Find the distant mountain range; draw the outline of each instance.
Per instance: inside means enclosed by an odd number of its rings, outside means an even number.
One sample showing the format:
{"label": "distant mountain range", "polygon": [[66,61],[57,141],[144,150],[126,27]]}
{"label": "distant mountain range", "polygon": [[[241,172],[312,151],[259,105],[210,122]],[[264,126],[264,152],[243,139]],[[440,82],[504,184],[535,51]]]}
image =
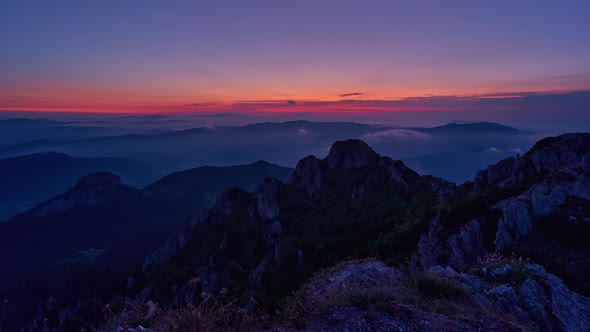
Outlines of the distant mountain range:
{"label": "distant mountain range", "polygon": [[419,131],[433,133],[450,135],[465,134],[524,134],[522,135],[531,134],[530,132],[496,123],[486,122],[478,122],[476,123],[451,123],[437,127],[427,128],[407,128]]}
{"label": "distant mountain range", "polygon": [[[268,122],[239,126],[205,126],[184,130],[163,130],[156,133],[134,132],[122,135],[111,135],[98,134],[91,127],[89,136],[75,137],[53,134],[54,130],[71,130],[69,126],[51,126],[36,131],[50,130],[51,135],[36,134],[34,139],[24,137],[16,144],[0,144],[0,157],[10,157],[48,151],[53,151],[81,157],[122,157],[135,160],[149,167],[158,175],[150,180],[169,173],[193,167],[209,165],[220,166],[250,163],[260,159],[281,165],[294,166],[298,160],[310,154],[323,155],[334,141],[354,138],[366,140],[377,152],[405,160],[421,174],[430,174],[458,182],[463,182],[474,176],[476,171],[488,164],[530,148],[539,137],[529,132],[494,123],[451,124],[430,128],[382,126],[345,122],[326,122],[290,121],[286,122]],[[445,167],[427,162],[440,155],[446,160]],[[476,164],[463,162],[462,160],[482,160]],[[77,130],[85,130],[76,125]]]}

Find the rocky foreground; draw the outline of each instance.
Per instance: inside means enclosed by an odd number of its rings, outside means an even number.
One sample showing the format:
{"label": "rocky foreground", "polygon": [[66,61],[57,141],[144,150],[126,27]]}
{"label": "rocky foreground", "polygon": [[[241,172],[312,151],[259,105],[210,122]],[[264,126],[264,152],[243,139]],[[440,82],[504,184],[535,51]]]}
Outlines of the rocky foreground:
{"label": "rocky foreground", "polygon": [[109,285],[89,292],[88,296],[75,302],[40,310],[34,325],[47,330],[154,331],[252,330],[275,331],[590,331],[590,215],[590,134],[568,134],[540,141],[524,155],[506,159],[478,173],[474,181],[457,186],[442,179],[417,174],[401,162],[377,154],[361,140],[336,141],[325,160],[311,156],[301,160],[288,184],[269,177],[252,193],[233,188],[220,195],[215,205],[194,219],[191,226],[148,254],[134,273]]}

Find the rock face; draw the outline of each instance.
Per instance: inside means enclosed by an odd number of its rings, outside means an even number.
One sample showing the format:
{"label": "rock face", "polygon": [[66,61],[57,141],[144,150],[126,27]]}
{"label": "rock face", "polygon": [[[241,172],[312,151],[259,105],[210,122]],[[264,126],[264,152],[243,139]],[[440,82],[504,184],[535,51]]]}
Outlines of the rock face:
{"label": "rock face", "polygon": [[[528,264],[521,267],[513,267],[509,265],[496,267],[489,269],[483,268],[478,275],[460,274],[449,268],[444,269],[439,266],[431,268],[430,272],[454,282],[464,287],[475,300],[474,304],[483,308],[487,308],[491,305],[495,305],[508,314],[513,314],[523,323],[528,326],[533,326],[534,330],[545,331],[588,331],[590,327],[590,298],[582,296],[568,289],[562,280],[551,274],[547,273],[543,267],[535,264]],[[506,283],[506,278],[512,277],[516,279],[511,283]]]}
{"label": "rock face", "polygon": [[[325,159],[309,156],[299,162],[289,184],[269,177],[251,193],[235,188],[228,189],[185,231],[171,238],[145,258],[142,272],[132,276],[134,282],[126,295],[138,302],[154,301],[161,304],[198,305],[203,296],[248,293],[250,298],[243,307],[251,311],[259,300],[266,301],[261,307],[271,307],[307,280],[297,296],[306,318],[305,328],[311,331],[370,331],[393,330],[416,331],[438,330],[463,331],[483,330],[488,331],[590,331],[590,299],[584,296],[590,275],[590,180],[587,170],[590,134],[572,134],[541,141],[522,157],[506,159],[478,173],[475,181],[458,187],[441,179],[419,175],[399,161],[380,156],[362,141],[350,140],[335,143]],[[532,260],[545,266],[516,261],[499,265],[480,263],[479,259],[489,254],[512,253],[528,256],[538,253]],[[310,278],[313,272],[349,257],[380,256],[399,263],[406,262],[412,253],[409,267],[393,268],[373,259],[340,264]],[[269,331],[292,331],[290,326]]]}
{"label": "rock face", "polygon": [[[443,315],[433,310],[425,310],[408,302],[405,294],[409,293],[407,277],[402,271],[389,267],[378,260],[342,263],[317,276],[304,286],[295,307],[295,313],[289,312],[287,317],[296,316],[304,318],[306,322],[304,329],[271,329],[270,331],[417,331],[472,331],[476,330],[495,331],[524,331],[518,325],[499,317],[488,317],[484,315],[471,313],[472,317],[461,312],[461,320],[452,315]],[[451,269],[452,277],[459,275]],[[459,282],[453,281],[460,288]],[[370,303],[363,305],[363,301]]]}
{"label": "rock face", "polygon": [[[374,151],[363,141],[353,139],[334,143],[328,155],[323,161],[312,156],[306,157],[299,162],[294,173],[293,182],[297,188],[311,198],[319,198],[322,186],[330,175],[338,174],[349,178],[348,188],[349,186],[353,198],[361,198],[378,187],[380,191],[387,187],[391,190],[397,187],[409,187],[415,184],[421,178],[417,173],[410,169],[401,161],[381,156]],[[424,182],[431,183],[432,189],[438,191],[442,195],[453,187],[451,183],[432,177],[423,177]]]}
{"label": "rock face", "polygon": [[164,263],[174,256],[180,249],[184,248],[188,240],[188,235],[182,232],[177,234],[173,237],[164,242],[161,246],[147,254],[142,267],[142,271],[145,271],[151,268],[156,264],[160,265]]}
{"label": "rock face", "polygon": [[298,189],[304,192],[307,196],[312,197],[318,197],[318,192],[321,186],[322,180],[322,173],[320,169],[320,160],[313,156],[308,156],[298,162],[293,177],[293,182]]}
{"label": "rock face", "polygon": [[449,237],[448,242],[451,252],[449,259],[449,264],[457,267],[462,270],[468,267],[469,263],[482,256],[486,253],[486,250],[483,241],[483,237],[480,228],[479,221],[474,219],[461,228],[460,232]]}
{"label": "rock face", "polygon": [[460,270],[463,270],[469,267],[480,257],[484,256],[488,251],[485,245],[479,220],[473,219],[465,225],[458,229],[456,233],[446,236],[441,236],[440,232],[443,227],[441,225],[441,216],[440,212],[431,223],[429,233],[421,236],[411,260],[411,268],[415,270],[426,269],[444,262]]}
{"label": "rock face", "polygon": [[477,190],[481,190],[498,183],[501,186],[511,186],[521,184],[531,180],[540,175],[558,170],[561,168],[575,168],[580,167],[582,170],[587,163],[586,159],[590,153],[590,133],[582,134],[566,134],[556,137],[549,137],[537,142],[533,148],[520,158],[509,158],[478,172],[474,183]]}
{"label": "rock face", "polygon": [[532,221],[530,213],[527,204],[516,198],[513,198],[500,202],[497,206],[502,209],[503,217],[498,220],[498,229],[494,243],[497,251],[502,251],[509,247],[514,241],[519,239],[526,235],[531,231]]}
{"label": "rock face", "polygon": [[[581,240],[574,240],[589,235],[590,205],[590,179],[584,170],[584,164],[590,149],[590,134],[568,134],[542,140],[521,158],[510,158],[479,172],[468,195],[458,200],[465,202],[464,212],[458,214],[456,206],[454,213],[443,212],[438,221],[432,223],[429,234],[422,237],[412,260],[412,266],[426,269],[434,265],[448,265],[460,271],[470,267],[481,256],[489,252],[510,254],[514,252],[534,259],[551,267],[552,271],[559,270],[563,277],[577,287],[588,288],[582,280],[590,278],[590,269],[586,268],[588,261],[581,258],[590,252],[590,247]],[[483,207],[470,213],[468,208],[477,199]],[[457,221],[458,215],[468,215],[471,220]],[[565,268],[563,261],[573,262]]]}
{"label": "rock face", "polygon": [[340,167],[346,170],[350,170],[354,168],[367,166],[369,163],[376,162],[380,157],[377,153],[370,148],[364,141],[350,139],[352,140],[341,141],[334,143],[326,159],[329,167],[332,168]]}
{"label": "rock face", "polygon": [[253,194],[256,197],[258,213],[262,219],[273,219],[279,216],[280,208],[278,201],[278,190],[280,182],[276,179],[272,178],[267,178],[262,184],[257,187]]}
{"label": "rock face", "polygon": [[[284,294],[295,287],[297,283],[305,279],[315,267],[331,260],[344,258],[347,254],[344,250],[333,251],[331,245],[343,239],[357,237],[349,230],[379,222],[378,219],[368,219],[360,212],[377,204],[394,207],[386,211],[393,217],[403,211],[403,205],[421,196],[428,205],[438,202],[440,192],[452,190],[453,185],[441,179],[430,177],[422,177],[399,161],[380,156],[365,143],[357,140],[349,140],[335,143],[324,160],[311,156],[302,159],[296,167],[291,183],[283,183],[273,178],[268,178],[251,193],[236,189],[230,189],[223,193],[212,207],[202,212],[199,219],[187,233],[187,247],[196,249],[183,250],[176,239],[172,239],[146,257],[143,269],[149,280],[148,285],[160,284],[158,275],[167,269],[186,269],[186,266],[174,266],[175,262],[191,262],[194,276],[199,282],[181,287],[215,293],[224,288],[241,289],[252,287],[261,292],[271,294]],[[380,234],[376,229],[371,236],[375,240]],[[138,276],[136,280],[145,279]]]}

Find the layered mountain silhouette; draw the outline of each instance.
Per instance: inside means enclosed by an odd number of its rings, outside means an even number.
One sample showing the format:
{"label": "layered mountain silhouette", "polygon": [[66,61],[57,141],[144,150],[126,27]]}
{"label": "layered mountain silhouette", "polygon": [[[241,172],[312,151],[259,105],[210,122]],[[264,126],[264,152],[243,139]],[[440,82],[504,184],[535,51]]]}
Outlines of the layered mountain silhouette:
{"label": "layered mountain silhouette", "polygon": [[81,158],[54,152],[47,152],[4,159],[0,159],[0,182],[2,186],[0,193],[0,222],[8,219],[17,213],[25,211],[42,202],[49,197],[56,196],[75,184],[84,175],[95,172],[104,171],[119,174],[124,178],[126,183],[135,186],[139,186],[155,176],[154,172],[146,166],[136,161],[122,158]]}
{"label": "layered mountain silhouette", "polygon": [[0,285],[4,286],[10,282],[51,265],[80,261],[96,263],[107,266],[124,266],[144,255],[147,250],[163,240],[169,235],[189,224],[191,217],[201,209],[209,206],[224,189],[233,186],[250,189],[269,175],[286,180],[293,170],[263,162],[257,162],[252,164],[229,167],[205,167],[192,169],[169,175],[142,190],[121,183],[120,177],[110,173],[95,173],[82,177],[77,184],[65,192],[18,215],[0,225],[0,262],[5,272],[0,277]]}
{"label": "layered mountain silhouette", "polygon": [[[150,167],[157,174],[142,186],[166,174],[196,166],[241,164],[261,160],[283,165],[293,166],[308,154],[324,155],[334,141],[355,138],[366,141],[379,153],[403,160],[421,174],[431,174],[461,183],[473,177],[476,171],[503,157],[513,155],[516,151],[528,149],[539,138],[526,131],[494,123],[454,123],[431,128],[372,125],[347,122],[327,122],[290,121],[286,122],[269,122],[238,126],[206,126],[182,130],[142,131],[138,129],[122,135],[112,134],[105,135],[89,126],[87,136],[66,136],[72,126],[56,124],[46,128],[49,132],[64,129],[64,135],[52,135],[53,139],[31,139],[24,135],[17,144],[0,144],[0,158],[50,151],[85,157],[124,157],[138,161]],[[81,127],[75,126],[76,130],[84,131]],[[38,126],[48,125],[41,121]],[[46,129],[37,129],[40,133]]]}
{"label": "layered mountain silhouette", "polygon": [[[250,191],[234,187],[223,192],[212,206],[195,215],[193,223],[150,250],[129,274],[100,276],[110,281],[61,298],[56,295],[49,309],[46,300],[31,324],[74,330],[81,327],[74,317],[100,322],[99,308],[115,308],[120,318],[115,325],[105,325],[104,330],[130,329],[160,331],[182,330],[185,317],[202,326],[225,329],[230,318],[234,328],[249,328],[276,331],[293,331],[299,328],[328,331],[353,330],[474,330],[512,331],[543,330],[584,331],[590,329],[589,246],[587,242],[590,205],[590,134],[568,134],[539,141],[527,153],[503,160],[480,171],[474,179],[459,186],[440,178],[419,175],[401,161],[381,156],[360,139],[335,142],[324,160],[310,155],[300,160],[289,180],[267,177]],[[191,183],[183,172],[171,175],[141,191],[121,185],[115,176],[102,173],[83,178],[76,188],[19,216],[5,225],[31,224],[58,224],[50,215],[70,215],[79,222],[93,221],[89,213],[80,218],[79,211],[91,211],[94,216],[104,205],[110,208],[98,217],[105,223],[113,211],[136,200],[146,212],[140,218],[128,214],[117,218],[109,232],[116,231],[126,249],[141,242],[133,233],[150,229],[161,234],[164,227],[147,217],[159,214],[150,207],[164,200],[175,212],[200,195],[187,189],[208,182],[206,178]],[[231,307],[218,322],[206,314],[226,295],[248,294],[232,298]],[[157,316],[133,321],[129,313],[148,303],[157,303],[163,311]],[[369,261],[336,262],[372,257]],[[92,244],[95,250],[113,246]],[[265,315],[280,312],[275,320]],[[25,289],[7,293],[24,295]],[[11,234],[25,234],[22,229]],[[252,165],[269,167],[261,162]],[[151,236],[142,234],[141,241]]]}

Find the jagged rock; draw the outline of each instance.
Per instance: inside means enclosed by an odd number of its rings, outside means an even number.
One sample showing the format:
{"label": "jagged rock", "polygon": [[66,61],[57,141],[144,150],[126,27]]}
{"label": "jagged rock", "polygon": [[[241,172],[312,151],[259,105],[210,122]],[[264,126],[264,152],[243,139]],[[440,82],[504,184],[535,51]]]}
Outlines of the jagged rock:
{"label": "jagged rock", "polygon": [[329,167],[332,168],[340,167],[346,170],[366,166],[371,162],[375,162],[381,157],[364,142],[360,140],[348,139],[350,140],[334,142],[326,159]]}
{"label": "jagged rock", "polygon": [[412,256],[411,263],[411,269],[416,270],[426,269],[438,264],[440,264],[443,253],[443,249],[441,244],[438,238],[433,237],[426,235],[421,235],[415,252]]}
{"label": "jagged rock", "polygon": [[565,202],[566,198],[572,191],[572,183],[562,183],[564,182],[552,183],[544,180],[543,182],[534,186],[528,191],[528,195],[530,198],[531,205],[533,212],[537,217],[549,215],[555,213],[559,206]]}
{"label": "jagged rock", "polygon": [[541,174],[556,171],[562,168],[582,168],[587,164],[586,157],[590,152],[590,133],[584,133],[582,134],[566,134],[555,137],[549,137],[539,141],[521,158],[508,158],[477,173],[475,181],[475,186],[476,190],[481,190],[498,183],[502,186],[511,186],[520,184],[530,180]]}
{"label": "jagged rock", "polygon": [[436,194],[438,198],[439,203],[444,203],[454,192],[455,188],[455,184],[443,179],[429,176],[430,184],[432,189]]}
{"label": "jagged rock", "polygon": [[259,285],[263,287],[277,287],[276,283],[279,276],[291,276],[303,267],[303,251],[298,239],[292,238],[288,238],[279,243],[275,244],[273,250],[266,255],[262,261],[251,274],[252,279]]}
{"label": "jagged rock", "polygon": [[[474,305],[484,308],[489,308],[491,302],[507,313],[516,315],[521,322],[528,325],[533,322],[538,330],[545,331],[588,331],[590,327],[590,299],[578,294],[567,288],[562,280],[555,276],[546,272],[542,265],[528,264],[523,267],[523,271],[518,272],[502,267],[503,272],[495,271],[488,275],[486,281],[464,273],[460,274],[449,268],[436,267],[431,269],[430,272],[459,284],[468,292],[473,301]],[[510,271],[526,276],[524,281],[517,282],[518,278],[510,284],[496,282],[498,276],[505,277]]]}
{"label": "jagged rock", "polygon": [[215,224],[223,223],[227,219],[235,218],[242,208],[247,207],[250,199],[249,193],[242,189],[236,188],[230,188],[221,194],[218,198],[214,206],[206,212],[205,216],[210,223]]}
{"label": "jagged rock", "polygon": [[441,219],[441,214],[440,211],[430,223],[429,228],[429,233],[421,235],[414,253],[412,254],[410,266],[411,270],[425,270],[437,265],[441,264],[441,259],[444,253],[444,249],[440,239],[435,234],[440,225]]}
{"label": "jagged rock", "polygon": [[277,179],[271,178],[267,178],[264,182],[257,187],[253,194],[256,199],[257,203],[257,207],[259,216],[263,219],[273,219],[279,216],[280,209],[279,204],[277,200],[278,198],[278,188],[280,183]]}
{"label": "jagged rock", "polygon": [[590,298],[582,296],[568,289],[562,280],[555,276],[546,272],[542,266],[530,264],[526,267],[535,274],[536,280],[544,284],[544,289],[546,289],[550,296],[550,305],[549,309],[554,317],[559,323],[559,327],[566,331],[586,331],[590,330]]}
{"label": "jagged rock", "polygon": [[448,243],[451,253],[448,263],[460,270],[464,270],[468,266],[472,265],[476,260],[479,257],[483,256],[486,252],[486,251],[483,241],[483,236],[480,229],[480,225],[478,221],[474,219],[461,228],[460,233],[449,236]]}
{"label": "jagged rock", "polygon": [[487,251],[485,247],[479,221],[475,219],[460,228],[458,232],[449,236],[445,239],[440,237],[437,232],[440,227],[441,216],[439,212],[431,223],[429,233],[421,236],[411,260],[410,266],[413,270],[428,269],[443,262],[459,270],[463,270],[471,265],[480,257],[484,255]]}
{"label": "jagged rock", "polygon": [[[410,186],[415,184],[420,177],[417,173],[407,167],[403,162],[392,159],[388,157],[378,157],[377,161],[372,161],[366,167],[354,168],[349,171],[349,180],[352,193],[352,198],[356,199],[364,197],[369,193],[381,190],[386,190],[394,192],[407,190]],[[436,178],[424,178],[428,181]]]}
{"label": "jagged rock", "polygon": [[497,251],[501,251],[510,246],[514,241],[519,239],[526,235],[531,231],[532,221],[528,205],[516,198],[510,198],[497,204],[497,207],[502,209],[504,217],[499,220],[498,225],[498,229],[496,233],[496,238],[494,242]]}
{"label": "jagged rock", "polygon": [[292,182],[294,183],[296,188],[300,190],[310,197],[316,197],[321,186],[322,180],[322,173],[320,167],[320,160],[313,156],[308,156],[298,162],[294,173]]}
{"label": "jagged rock", "polygon": [[183,248],[187,243],[188,239],[188,235],[182,232],[170,238],[159,247],[146,255],[142,268],[143,273],[156,264],[161,264],[167,261],[171,258],[177,253],[179,249]]}
{"label": "jagged rock", "polygon": [[507,178],[511,175],[512,167],[516,161],[516,159],[512,157],[500,161],[494,165],[489,166],[485,169],[477,172],[476,177],[474,182],[476,191],[484,189],[488,186],[493,184],[497,182],[501,179]]}

